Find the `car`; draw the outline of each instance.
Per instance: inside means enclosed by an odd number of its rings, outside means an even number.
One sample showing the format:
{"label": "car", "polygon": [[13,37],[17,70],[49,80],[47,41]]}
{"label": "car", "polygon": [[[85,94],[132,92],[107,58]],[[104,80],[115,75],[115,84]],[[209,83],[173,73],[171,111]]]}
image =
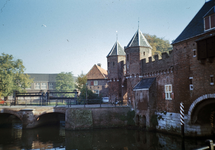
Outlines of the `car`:
{"label": "car", "polygon": [[109,103],[109,97],[102,97],[102,102],[105,103]]}

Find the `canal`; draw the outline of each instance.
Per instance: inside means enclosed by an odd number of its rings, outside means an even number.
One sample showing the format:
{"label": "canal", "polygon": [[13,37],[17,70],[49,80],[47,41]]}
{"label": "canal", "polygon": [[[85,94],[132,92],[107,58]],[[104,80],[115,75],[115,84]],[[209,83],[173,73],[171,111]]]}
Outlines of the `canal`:
{"label": "canal", "polygon": [[63,126],[59,125],[51,126],[49,125],[32,129],[22,130],[22,124],[18,123],[14,123],[11,127],[0,127],[0,150],[24,150],[35,149],[66,150],[127,150],[179,150],[184,149],[188,150],[200,147],[204,145],[205,138],[198,139],[192,138],[187,138],[183,141],[181,137],[178,136],[152,132],[147,132],[142,130],[120,129],[97,129],[81,131],[69,131],[65,130]]}

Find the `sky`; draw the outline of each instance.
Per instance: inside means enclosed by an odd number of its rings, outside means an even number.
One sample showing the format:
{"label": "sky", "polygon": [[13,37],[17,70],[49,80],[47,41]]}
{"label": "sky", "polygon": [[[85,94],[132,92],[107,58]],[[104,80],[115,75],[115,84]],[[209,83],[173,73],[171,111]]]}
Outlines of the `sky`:
{"label": "sky", "polygon": [[76,77],[82,73],[86,74],[92,68],[94,64],[101,63],[102,68],[107,69],[107,56],[116,41],[117,38],[122,47],[127,45],[137,30],[139,24],[139,28],[142,33],[147,33],[170,41],[170,44],[179,35],[204,4],[206,0],[0,0],[0,54],[3,53],[13,55],[14,60],[21,59],[25,67],[25,73],[49,73],[72,72]]}

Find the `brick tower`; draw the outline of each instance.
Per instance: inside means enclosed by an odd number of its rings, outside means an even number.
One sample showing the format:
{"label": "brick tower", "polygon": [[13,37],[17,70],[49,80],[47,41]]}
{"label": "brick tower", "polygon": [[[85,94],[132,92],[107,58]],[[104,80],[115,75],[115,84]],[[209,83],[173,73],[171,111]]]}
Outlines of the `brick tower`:
{"label": "brick tower", "polygon": [[126,83],[127,83],[127,92],[128,100],[130,100],[133,106],[134,99],[133,92],[132,92],[134,87],[141,79],[142,78],[141,73],[141,60],[145,58],[147,59],[152,56],[152,48],[140,30],[138,29],[128,44],[126,48],[125,46],[126,60],[126,79],[122,80],[127,82],[123,82]]}
{"label": "brick tower", "polygon": [[126,56],[125,58],[125,53],[123,48],[117,40],[111,50],[107,56],[108,79],[109,93],[109,98],[111,102],[113,102],[117,99],[121,99],[123,98],[122,89],[122,79],[124,75],[124,67]]}

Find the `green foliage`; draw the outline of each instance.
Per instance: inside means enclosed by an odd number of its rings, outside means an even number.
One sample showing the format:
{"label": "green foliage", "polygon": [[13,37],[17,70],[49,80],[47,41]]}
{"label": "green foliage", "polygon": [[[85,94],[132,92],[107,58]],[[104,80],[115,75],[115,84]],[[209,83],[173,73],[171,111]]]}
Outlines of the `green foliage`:
{"label": "green foliage", "polygon": [[24,74],[25,66],[24,68],[23,63],[20,59],[14,60],[12,55],[2,53],[2,56],[0,56],[0,64],[1,62],[0,69],[0,90],[1,96],[5,97],[6,100],[8,96],[12,94],[14,90],[18,91],[19,92],[25,92],[25,88],[29,87],[33,81],[33,79],[30,79],[29,76],[30,75]]}
{"label": "green foliage", "polygon": [[[67,73],[61,72],[63,73],[59,73],[56,78],[56,91],[61,92],[73,92],[73,91],[75,88],[74,78],[72,72],[65,72]],[[64,94],[64,96],[71,96],[74,94]]]}
{"label": "green foliage", "polygon": [[155,114],[151,116],[150,120],[152,127],[156,127],[158,124],[158,115]]}
{"label": "green foliage", "polygon": [[135,111],[134,110],[132,111],[128,111],[127,116],[127,125],[135,125],[134,119],[135,115]]}
{"label": "green foliage", "polygon": [[169,42],[170,41],[163,39],[165,38],[159,38],[155,35],[145,34],[144,35],[151,46],[152,48],[152,55],[159,54],[157,55],[161,55],[161,53],[170,51],[172,48],[172,47]]}
{"label": "green foliage", "polygon": [[76,84],[77,82],[76,86],[79,91],[81,91],[81,89],[82,89],[85,84],[86,86],[87,80],[86,74],[85,76],[82,72],[82,74],[77,76],[79,77],[76,79]]}
{"label": "green foliage", "polygon": [[86,89],[86,84],[84,84],[80,91],[82,93],[79,95],[79,99],[86,99],[86,90],[87,92],[87,99],[101,99],[101,97],[94,93],[90,90],[87,88]]}

